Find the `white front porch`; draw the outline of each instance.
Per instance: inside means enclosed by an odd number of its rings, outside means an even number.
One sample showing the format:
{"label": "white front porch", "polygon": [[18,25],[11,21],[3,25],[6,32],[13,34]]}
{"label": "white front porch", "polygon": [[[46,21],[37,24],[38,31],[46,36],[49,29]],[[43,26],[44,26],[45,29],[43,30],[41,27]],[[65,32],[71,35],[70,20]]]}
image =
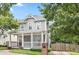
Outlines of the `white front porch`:
{"label": "white front porch", "polygon": [[[16,44],[20,49],[20,47],[24,49],[41,49],[42,47],[42,43],[46,41],[46,33],[44,32],[41,32],[37,33],[23,33],[17,34],[17,43],[15,44],[11,43],[11,48],[14,44],[14,48]],[[47,43],[48,41],[48,46],[50,49],[50,39],[48,39]]]}
{"label": "white front porch", "polygon": [[[46,38],[45,33],[41,32],[42,33],[23,33],[18,35],[18,39],[20,43],[21,41],[22,45],[21,45],[23,49],[41,49],[42,47],[42,43],[45,42],[45,36]],[[48,39],[48,44],[49,44],[49,40]],[[48,45],[48,46],[49,46],[49,45]]]}
{"label": "white front porch", "polygon": [[37,49],[42,48],[41,43],[42,45],[43,39],[42,33],[24,33],[26,34],[23,33],[19,35],[18,36],[18,40],[20,41],[21,40],[22,45],[21,45],[23,49],[33,49],[31,48]]}

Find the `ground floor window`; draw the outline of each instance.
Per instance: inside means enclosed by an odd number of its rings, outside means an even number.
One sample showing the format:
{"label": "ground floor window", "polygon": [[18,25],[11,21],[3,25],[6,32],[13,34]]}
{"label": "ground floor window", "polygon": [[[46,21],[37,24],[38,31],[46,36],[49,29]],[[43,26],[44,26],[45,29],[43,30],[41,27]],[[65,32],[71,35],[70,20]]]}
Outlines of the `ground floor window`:
{"label": "ground floor window", "polygon": [[25,35],[24,38],[24,42],[31,42],[31,35]]}
{"label": "ground floor window", "polygon": [[41,35],[33,35],[33,42],[41,42]]}

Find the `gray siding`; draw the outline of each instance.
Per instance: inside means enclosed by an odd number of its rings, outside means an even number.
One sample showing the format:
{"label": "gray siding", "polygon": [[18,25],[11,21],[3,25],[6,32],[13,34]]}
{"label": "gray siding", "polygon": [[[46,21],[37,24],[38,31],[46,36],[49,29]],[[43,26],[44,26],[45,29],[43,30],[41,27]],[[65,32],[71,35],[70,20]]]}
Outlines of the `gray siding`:
{"label": "gray siding", "polygon": [[[32,32],[41,31],[45,31],[45,24],[46,26],[45,21],[41,22],[34,22],[30,23],[28,22],[24,24],[25,23],[22,24],[21,22],[19,29],[18,29],[20,32],[25,31],[34,31]],[[33,29],[29,29],[29,25],[30,27]]]}

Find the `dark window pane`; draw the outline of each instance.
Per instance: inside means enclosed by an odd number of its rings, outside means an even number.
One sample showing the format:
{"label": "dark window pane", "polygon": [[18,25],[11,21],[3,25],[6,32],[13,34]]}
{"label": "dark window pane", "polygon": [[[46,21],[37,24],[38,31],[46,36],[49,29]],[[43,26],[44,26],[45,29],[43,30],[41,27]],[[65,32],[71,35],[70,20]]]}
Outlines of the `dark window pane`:
{"label": "dark window pane", "polygon": [[24,37],[24,41],[26,42],[30,42],[31,40],[31,36],[29,35],[25,36]]}
{"label": "dark window pane", "polygon": [[45,42],[45,33],[43,36],[43,42]]}

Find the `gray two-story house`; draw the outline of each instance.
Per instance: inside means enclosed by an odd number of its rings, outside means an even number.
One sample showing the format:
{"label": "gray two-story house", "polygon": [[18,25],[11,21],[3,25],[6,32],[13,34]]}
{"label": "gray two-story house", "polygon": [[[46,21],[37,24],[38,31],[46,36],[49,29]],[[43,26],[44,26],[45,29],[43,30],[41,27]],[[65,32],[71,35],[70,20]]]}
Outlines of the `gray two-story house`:
{"label": "gray two-story house", "polygon": [[[50,43],[51,41],[49,37],[50,37],[48,33],[47,32],[47,23],[44,17],[42,16],[30,15],[26,17],[26,19],[19,22],[20,25],[16,33],[12,33],[15,35],[17,35],[17,39],[14,40],[17,40],[18,43],[16,44],[11,43],[12,48],[14,45],[17,45],[17,47],[22,47],[24,49],[38,49],[42,48],[42,43],[47,42],[48,43],[48,47],[50,47]],[[48,34],[48,35],[47,36],[47,34]]]}

